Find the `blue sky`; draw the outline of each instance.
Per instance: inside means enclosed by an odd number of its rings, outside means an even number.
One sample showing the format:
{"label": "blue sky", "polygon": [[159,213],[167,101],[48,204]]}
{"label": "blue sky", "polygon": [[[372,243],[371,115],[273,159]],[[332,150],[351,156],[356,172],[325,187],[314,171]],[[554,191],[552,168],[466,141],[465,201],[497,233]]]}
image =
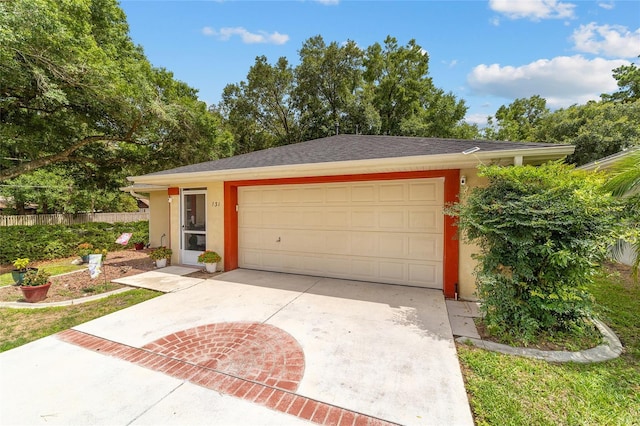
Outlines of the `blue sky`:
{"label": "blue sky", "polygon": [[255,1],[119,0],[127,16],[133,41],[142,46],[151,64],[171,70],[176,78],[199,90],[200,99],[210,104],[217,104],[226,85],[244,80],[256,57],[264,54],[273,65],[282,55],[294,66],[299,63],[298,51],[306,39],[320,34],[327,43],[354,40],[362,49],[391,35],[403,46],[412,38],[429,54],[429,73],[437,87],[453,93],[468,104],[467,121],[481,124],[501,106],[511,103],[513,99],[541,95],[552,109],[583,103],[617,89],[611,70],[621,65],[640,62],[640,0],[563,1],[555,0],[381,1],[325,0]]}

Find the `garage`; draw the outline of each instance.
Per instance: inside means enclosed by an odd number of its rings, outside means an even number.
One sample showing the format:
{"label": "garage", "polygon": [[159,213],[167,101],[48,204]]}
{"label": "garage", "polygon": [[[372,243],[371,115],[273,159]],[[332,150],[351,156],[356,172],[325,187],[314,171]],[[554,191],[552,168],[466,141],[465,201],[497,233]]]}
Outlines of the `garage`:
{"label": "garage", "polygon": [[416,179],[256,186],[238,187],[238,266],[242,268],[312,275],[441,289],[443,288],[444,178]]}

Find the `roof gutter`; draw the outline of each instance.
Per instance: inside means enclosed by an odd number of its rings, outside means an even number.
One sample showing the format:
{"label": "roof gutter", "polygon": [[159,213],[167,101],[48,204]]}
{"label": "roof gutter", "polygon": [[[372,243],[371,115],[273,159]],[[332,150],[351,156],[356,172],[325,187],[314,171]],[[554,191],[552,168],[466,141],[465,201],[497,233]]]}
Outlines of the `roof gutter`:
{"label": "roof gutter", "polygon": [[576,147],[569,145],[557,145],[559,146],[496,151],[476,151],[465,154],[461,153],[372,159],[334,162],[311,163],[273,166],[183,173],[133,176],[126,179],[138,184],[177,185],[184,183],[198,182],[215,180],[226,181],[291,177],[322,176],[351,174],[452,169],[476,167],[480,164],[497,164],[505,165],[539,163],[564,157],[573,153]]}

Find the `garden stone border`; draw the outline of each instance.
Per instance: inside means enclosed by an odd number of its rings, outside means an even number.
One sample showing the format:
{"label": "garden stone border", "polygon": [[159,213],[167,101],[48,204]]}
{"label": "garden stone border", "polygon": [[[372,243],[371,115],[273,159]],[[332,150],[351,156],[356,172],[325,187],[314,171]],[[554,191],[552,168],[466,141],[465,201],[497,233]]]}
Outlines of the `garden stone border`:
{"label": "garden stone border", "polygon": [[468,337],[458,337],[455,342],[462,343],[469,343],[481,348],[492,351],[510,355],[514,355],[543,360],[551,362],[566,362],[587,363],[602,362],[614,359],[621,355],[623,351],[623,347],[620,341],[614,332],[608,326],[593,317],[593,322],[603,336],[605,343],[595,347],[586,350],[573,352],[567,351],[546,351],[530,348],[520,348],[494,342]]}
{"label": "garden stone border", "polygon": [[117,294],[132,290],[134,288],[128,287],[122,288],[103,293],[70,300],[56,302],[42,303],[14,302],[0,302],[0,307],[4,307],[22,309],[32,309],[56,307],[60,307],[77,305],[101,299]]}

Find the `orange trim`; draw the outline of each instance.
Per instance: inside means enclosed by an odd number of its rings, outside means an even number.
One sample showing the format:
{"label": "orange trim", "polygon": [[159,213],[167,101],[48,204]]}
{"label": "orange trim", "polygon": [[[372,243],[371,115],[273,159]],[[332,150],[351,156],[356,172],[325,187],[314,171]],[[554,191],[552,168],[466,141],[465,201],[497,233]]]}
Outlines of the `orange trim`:
{"label": "orange trim", "polygon": [[180,193],[180,188],[178,187],[169,187],[168,190],[168,195],[170,196],[179,195]]}
{"label": "orange trim", "polygon": [[225,182],[224,187],[224,270],[229,271],[238,268],[238,213],[236,207],[238,203],[238,185],[235,185],[230,182]]}
{"label": "orange trim", "polygon": [[[454,216],[444,215],[444,253],[443,276],[443,290],[446,298],[455,298],[455,287],[459,279],[459,252],[458,229]],[[460,185],[459,187],[460,174],[460,170],[451,170],[445,178],[444,187],[444,203],[445,207],[458,201]]]}
{"label": "orange trim", "polygon": [[[400,172],[328,176],[284,178],[234,181],[226,181],[224,185],[225,213],[225,245],[224,249],[225,259],[225,272],[238,268],[238,213],[236,209],[238,201],[238,187],[249,186],[326,183],[386,180],[433,178],[444,178],[444,198],[445,206],[458,200],[459,190],[459,179],[460,173],[458,169],[447,170]],[[445,297],[452,299],[455,295],[455,285],[458,281],[459,251],[459,243],[457,239],[457,228],[454,217],[444,216],[444,245],[443,290]]]}

